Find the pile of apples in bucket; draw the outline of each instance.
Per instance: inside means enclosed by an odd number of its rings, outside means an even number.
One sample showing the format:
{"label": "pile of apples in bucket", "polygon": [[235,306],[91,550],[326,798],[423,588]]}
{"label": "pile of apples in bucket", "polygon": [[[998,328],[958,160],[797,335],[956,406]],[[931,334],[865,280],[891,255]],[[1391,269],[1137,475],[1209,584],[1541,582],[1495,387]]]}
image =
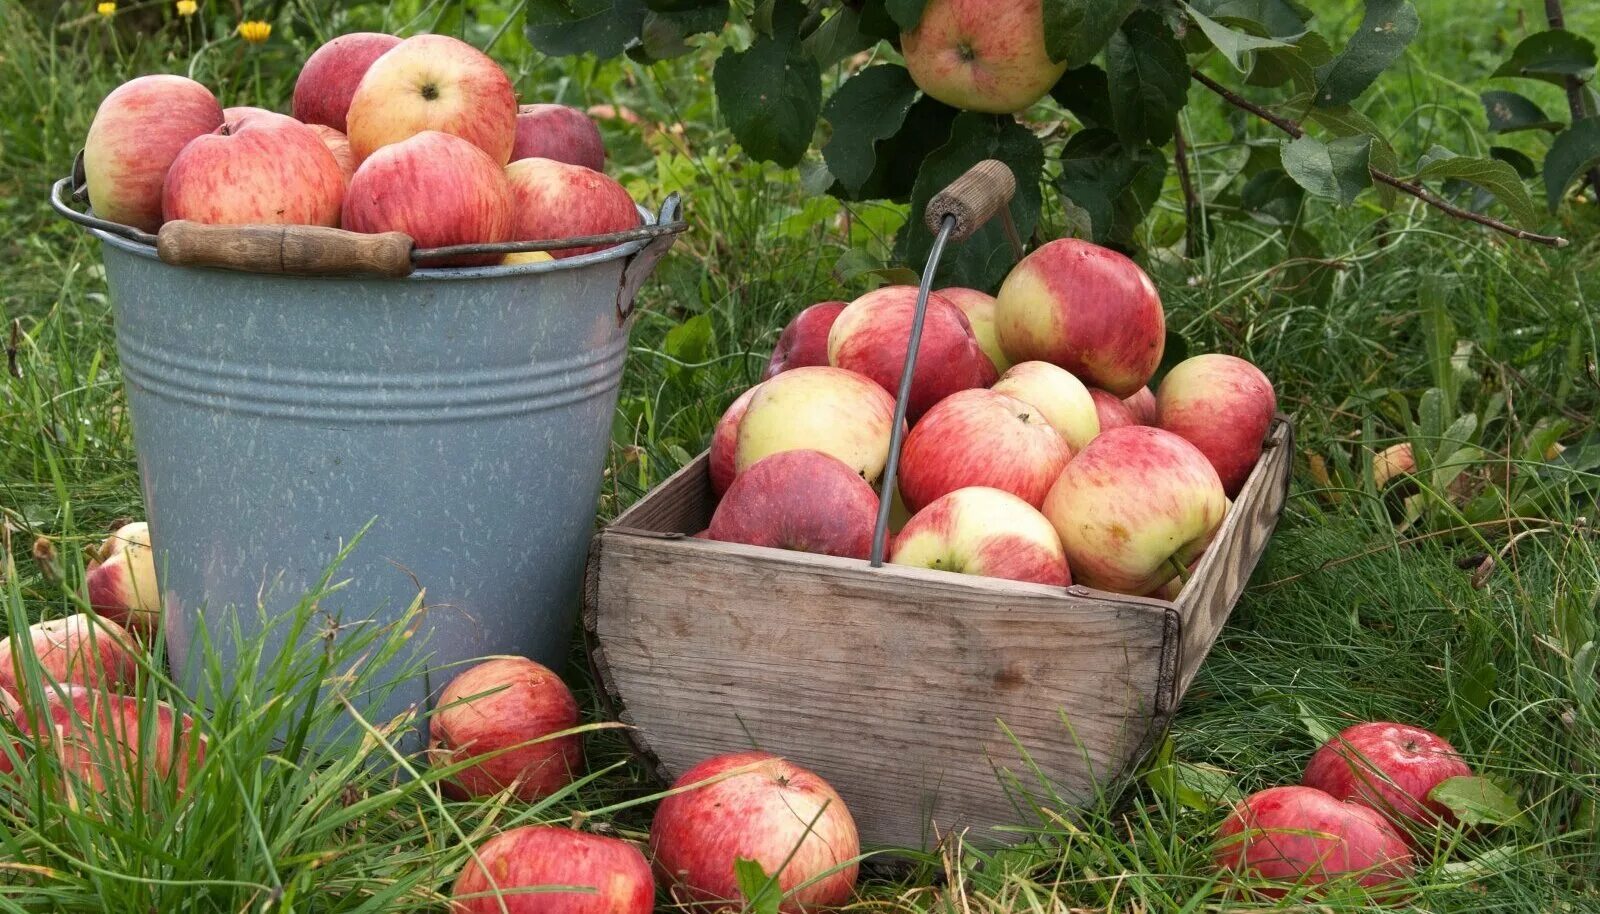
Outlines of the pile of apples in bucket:
{"label": "pile of apples in bucket", "polygon": [[[1174,365],[1153,393],[1147,385],[1162,361],[1166,335],[1163,305],[1152,281],[1135,262],[1116,252],[1071,238],[1045,244],[1021,260],[995,297],[970,289],[945,289],[930,296],[907,406],[908,431],[899,458],[891,563],[1052,585],[1077,583],[1117,593],[1171,597],[1222,525],[1226,512],[1258,461],[1277,406],[1273,385],[1253,364],[1231,355],[1203,354]],[[890,285],[853,301],[812,305],[783,330],[764,381],[735,400],[715,429],[709,457],[712,486],[721,498],[702,538],[857,558],[868,557],[880,500],[873,487],[889,459],[896,392],[902,379],[918,290]]]}
{"label": "pile of apples in bucket", "polygon": [[[179,75],[144,75],[119,86],[102,101],[87,136],[83,167],[91,204],[98,217],[152,232],[172,219],[219,225],[301,225],[335,227],[362,233],[403,232],[421,248],[497,242],[558,240],[624,231],[639,226],[640,216],[625,188],[602,172],[606,155],[597,126],[581,111],[554,104],[518,105],[511,81],[495,60],[449,35],[421,35],[406,39],[380,33],[355,33],[336,37],[310,55],[295,84],[291,116],[252,107],[223,108],[207,87]],[[469,266],[549,260],[552,253],[467,255],[430,261],[429,266]],[[577,256],[600,249],[592,246],[555,250],[553,257]]]}

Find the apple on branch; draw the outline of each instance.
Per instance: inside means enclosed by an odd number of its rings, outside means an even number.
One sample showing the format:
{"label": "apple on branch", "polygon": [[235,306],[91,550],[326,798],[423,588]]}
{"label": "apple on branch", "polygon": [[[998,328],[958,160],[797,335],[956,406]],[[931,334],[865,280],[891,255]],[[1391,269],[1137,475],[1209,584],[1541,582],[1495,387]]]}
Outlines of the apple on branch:
{"label": "apple on branch", "polygon": [[929,96],[959,109],[992,114],[1011,114],[1026,109],[1042,98],[1061,78],[1068,66],[1051,60],[1045,40],[1042,0],[928,0],[916,27],[901,34],[902,53],[914,82]]}

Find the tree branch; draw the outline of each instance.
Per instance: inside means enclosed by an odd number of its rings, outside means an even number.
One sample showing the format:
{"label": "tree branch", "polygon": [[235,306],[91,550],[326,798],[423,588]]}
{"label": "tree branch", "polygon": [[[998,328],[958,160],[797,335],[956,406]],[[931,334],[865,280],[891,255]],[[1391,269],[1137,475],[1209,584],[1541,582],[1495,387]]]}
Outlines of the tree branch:
{"label": "tree branch", "polygon": [[1188,159],[1189,149],[1180,123],[1174,127],[1174,161],[1185,204],[1186,247],[1185,252],[1186,257],[1195,257],[1204,247],[1205,226],[1201,222],[1204,218],[1202,205],[1193,183]]}
{"label": "tree branch", "polygon": [[[1473,222],[1514,238],[1561,249],[1569,244],[1566,238],[1525,231],[1485,215],[1460,208],[1437,196],[1418,183],[1409,182],[1374,168],[1368,168],[1373,179],[1419,199],[1426,204],[1458,219]],[[1244,98],[1197,70],[1191,73],[1195,80],[1232,105],[1274,125],[1292,137],[1298,139],[1305,136],[1305,130],[1298,122],[1281,116]]]}
{"label": "tree branch", "polygon": [[[1576,75],[1568,74],[1565,78],[1565,86],[1571,118],[1571,122],[1574,126],[1589,114],[1585,107],[1582,92],[1582,82]],[[1564,13],[1561,0],[1545,0],[1545,8],[1549,28],[1553,30],[1565,28]],[[1596,204],[1600,206],[1600,166],[1590,169],[1587,175],[1587,182],[1593,189]]]}

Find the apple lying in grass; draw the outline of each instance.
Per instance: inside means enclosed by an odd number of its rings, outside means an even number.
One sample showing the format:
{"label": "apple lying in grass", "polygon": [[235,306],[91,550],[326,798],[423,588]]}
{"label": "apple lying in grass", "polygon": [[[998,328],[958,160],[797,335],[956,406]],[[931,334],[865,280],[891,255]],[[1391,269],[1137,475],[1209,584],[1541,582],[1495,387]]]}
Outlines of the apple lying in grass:
{"label": "apple lying in grass", "polygon": [[738,903],[742,897],[735,875],[736,861],[754,860],[768,876],[775,874],[784,897],[778,909],[786,914],[797,914],[840,905],[849,899],[857,876],[860,845],[855,824],[841,797],[816,773],[764,752],[746,752],[713,757],[689,769],[674,783],[674,790],[703,785],[662,799],[650,827],[650,844],[663,884],[673,887],[678,898],[709,904]]}
{"label": "apple lying in grass", "polygon": [[714,512],[708,531],[708,539],[852,558],[868,557],[880,500],[869,485],[851,468],[833,456],[814,450],[789,450],[763,458],[740,473],[727,490]]}
{"label": "apple lying in grass", "polygon": [[1001,347],[1015,361],[1042,360],[1065,367],[1088,386],[1102,388],[1122,398],[1132,395],[1147,383],[1159,365],[1165,346],[1165,320],[1161,301],[1153,283],[1139,266],[1120,253],[1073,238],[1049,242],[1028,255],[1009,275],[997,296],[996,325]]}
{"label": "apple lying in grass", "polygon": [[805,449],[817,450],[842,460],[850,469],[871,483],[881,474],[888,457],[895,405],[892,397],[877,383],[859,374],[839,368],[814,366],[786,371],[759,385],[738,425],[734,456],[736,473],[742,473],[763,458],[786,451]]}
{"label": "apple lying in grass", "polygon": [[906,505],[915,515],[949,492],[972,486],[985,486],[1008,491],[1037,508],[1072,457],[1072,449],[1035,406],[993,390],[978,389],[959,392],[940,402],[912,429],[903,442],[897,483]]}
{"label": "apple lying in grass", "polygon": [[[623,840],[543,824],[510,829],[476,847],[476,859],[467,859],[452,889],[453,910],[459,914],[650,914],[654,907],[655,887],[650,865],[638,848]],[[571,886],[581,891],[549,891],[551,886]]]}
{"label": "apple lying in grass", "polygon": [[358,32],[338,36],[323,44],[308,57],[298,76],[294,87],[291,112],[295,118],[307,124],[325,125],[343,134],[347,129],[347,113],[361,79],[378,58],[401,42],[400,38],[388,34],[368,32]]}
{"label": "apple lying in grass", "polygon": [[546,158],[603,172],[606,156],[603,140],[595,122],[583,111],[559,104],[528,104],[519,107],[511,156],[511,162],[526,158]]}
{"label": "apple lying in grass", "polygon": [[1282,898],[1291,886],[1312,887],[1345,880],[1373,891],[1411,877],[1415,864],[1404,839],[1389,823],[1371,809],[1336,799],[1321,791],[1300,785],[1271,788],[1248,796],[1218,828],[1212,861],[1229,881],[1243,881],[1266,897]]}
{"label": "apple lying in grass", "polygon": [[[641,219],[634,201],[620,184],[604,174],[584,167],[542,158],[525,158],[512,163],[504,170],[513,196],[513,240],[539,241],[615,233],[638,227]],[[557,260],[604,250],[605,244],[549,251]]]}
{"label": "apple lying in grass", "polygon": [[192,140],[174,159],[163,190],[163,217],[168,220],[184,219],[207,224],[230,225],[265,224],[339,226],[346,180],[333,154],[313,130],[291,118],[269,112],[257,112],[242,116],[236,123]]}
{"label": "apple lying in grass", "polygon": [[1012,365],[990,389],[1016,398],[1037,408],[1046,421],[1065,439],[1074,452],[1081,450],[1101,431],[1095,402],[1082,382],[1066,370],[1046,362],[1030,361]]}
{"label": "apple lying in grass", "polygon": [[1374,456],[1372,463],[1372,472],[1375,485],[1380,491],[1397,478],[1417,472],[1417,465],[1411,444],[1403,442],[1386,448]]}
{"label": "apple lying in grass", "polygon": [[[504,170],[478,147],[458,137],[435,131],[425,131],[380,149],[359,166],[346,191],[342,226],[349,231],[372,233],[395,231],[407,233],[420,248],[507,241],[512,237],[512,197]],[[431,264],[435,266],[469,266],[499,263],[501,254],[463,256]]]}
{"label": "apple lying in grass", "polygon": [[19,679],[23,660],[19,650],[21,639],[30,643],[38,664],[38,674],[47,689],[60,683],[117,690],[132,686],[138,673],[137,648],[130,633],[114,621],[79,612],[63,618],[39,622],[0,641],[0,691],[17,698],[26,695],[26,674]]}
{"label": "apple lying in grass", "polygon": [[430,765],[441,767],[482,759],[452,775],[443,785],[447,793],[459,798],[488,797],[510,787],[517,798],[530,803],[564,788],[582,768],[582,734],[553,735],[579,726],[579,710],[572,692],[554,672],[530,659],[504,656],[486,661],[459,674],[441,693],[428,725]]}
{"label": "apple lying in grass", "polygon": [[322,124],[307,124],[334,156],[347,185],[353,176],[355,168],[355,160],[347,137],[336,129]]}
{"label": "apple lying in grass", "polygon": [[736,476],[735,455],[739,425],[760,384],[747,390],[733,401],[715,426],[709,449],[709,475],[714,494],[719,498],[726,492]]}
{"label": "apple lying in grass", "polygon": [[1233,356],[1213,353],[1191,357],[1173,367],[1162,380],[1156,395],[1159,426],[1189,440],[1213,463],[1230,498],[1238,494],[1258,461],[1276,409],[1276,397],[1270,380],[1250,362]]}
{"label": "apple lying in grass", "polygon": [[1011,114],[1027,108],[1042,98],[1063,76],[1068,64],[1053,61],[1046,46],[1042,0],[1011,0],[1002,4],[986,0],[929,0],[923,7],[919,23],[901,35],[902,52],[914,83],[926,94],[955,108],[993,114]]}
{"label": "apple lying in grass", "polygon": [[360,80],[348,106],[345,132],[359,164],[382,148],[429,130],[459,136],[480,148],[500,167],[509,162],[516,132],[517,101],[510,80],[496,62],[468,43],[446,35],[422,34],[404,40],[373,61]]}
{"label": "apple lying in grass", "polygon": [[222,108],[212,93],[198,82],[175,75],[149,75],[130,80],[107,95],[96,112],[85,142],[83,163],[88,192],[95,216],[153,233],[163,221],[163,189],[171,164],[193,139],[211,133],[223,124]]}
{"label": "apple lying in grass", "polygon": [[1340,800],[1347,800],[1369,807],[1398,825],[1413,824],[1432,829],[1442,822],[1454,823],[1454,815],[1442,804],[1430,798],[1430,792],[1448,778],[1472,776],[1470,768],[1446,739],[1421,728],[1392,722],[1368,722],[1348,727],[1320,748],[1311,758],[1301,782],[1304,786],[1319,789]]}
{"label": "apple lying in grass", "polygon": [[782,331],[767,366],[764,377],[769,378],[793,368],[828,365],[828,339],[834,322],[847,306],[845,302],[827,301],[810,306],[795,317]]}
{"label": "apple lying in grass", "polygon": [[1124,400],[1106,391],[1095,388],[1089,390],[1101,431],[1107,431],[1118,428],[1141,425]]}
{"label": "apple lying in grass", "polygon": [[[17,717],[22,735],[33,738],[36,748],[53,752],[63,771],[97,793],[118,792],[126,785],[136,784],[142,797],[144,780],[175,780],[179,795],[205,760],[208,741],[189,717],[163,702],[77,686],[66,686],[49,694],[42,708],[24,708]],[[147,722],[154,722],[154,730],[146,729]]]}
{"label": "apple lying in grass", "polygon": [[1077,583],[1109,591],[1135,595],[1149,594],[1176,576],[1204,550],[1225,517],[1227,500],[1214,468],[1192,444],[1169,432],[1141,425],[1104,431],[1069,463],[1044,499],[1043,512],[1057,529]]}
{"label": "apple lying in grass", "polygon": [[138,521],[118,528],[100,546],[98,562],[91,565],[86,578],[88,601],[97,614],[147,637],[160,627],[162,603],[148,524]]}
{"label": "apple lying in grass", "polygon": [[997,374],[1005,373],[1013,365],[999,346],[994,321],[995,298],[981,291],[962,287],[954,287],[939,290],[935,293],[949,301],[962,311],[967,318],[971,330],[980,347],[993,365]]}
{"label": "apple lying in grass", "polygon": [[[897,394],[904,370],[919,289],[909,286],[886,286],[856,299],[840,313],[830,330],[829,343],[829,364],[870,377],[892,395]],[[938,402],[955,392],[993,383],[994,366],[982,352],[963,313],[943,297],[929,295],[906,415],[913,424]]]}
{"label": "apple lying in grass", "polygon": [[1157,424],[1158,415],[1155,395],[1147,385],[1141,388],[1131,396],[1124,398],[1123,402],[1133,416],[1137,424],[1152,426]]}
{"label": "apple lying in grass", "polygon": [[1071,575],[1062,545],[1052,525],[1036,508],[1009,492],[985,487],[960,488],[939,498],[912,517],[895,538],[890,561],[894,564],[1058,586],[1071,584]]}

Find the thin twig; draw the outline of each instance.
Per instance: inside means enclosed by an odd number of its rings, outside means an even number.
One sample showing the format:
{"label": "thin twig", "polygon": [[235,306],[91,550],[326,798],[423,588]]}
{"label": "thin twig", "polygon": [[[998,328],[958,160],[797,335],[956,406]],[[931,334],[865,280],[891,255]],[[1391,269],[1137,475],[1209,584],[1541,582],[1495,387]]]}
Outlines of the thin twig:
{"label": "thin twig", "polygon": [[[1576,75],[1568,74],[1565,78],[1565,87],[1573,126],[1589,115],[1585,107],[1582,92],[1582,82]],[[1545,0],[1546,17],[1550,29],[1555,30],[1565,29],[1564,11],[1560,0]],[[1588,170],[1587,183],[1593,188],[1596,204],[1600,206],[1600,165]]]}
{"label": "thin twig", "polygon": [[[1373,179],[1410,195],[1433,207],[1459,219],[1470,221],[1518,239],[1558,248],[1566,247],[1570,242],[1563,237],[1540,234],[1519,229],[1491,217],[1455,206],[1429,191],[1419,183],[1406,181],[1374,168],[1368,168]],[[1233,106],[1246,111],[1272,124],[1292,137],[1298,139],[1306,136],[1303,127],[1295,121],[1278,115],[1224,87],[1199,71],[1194,69],[1193,75],[1196,80]]]}
{"label": "thin twig", "polygon": [[1202,249],[1204,242],[1204,228],[1200,220],[1204,218],[1201,203],[1193,184],[1188,157],[1190,152],[1180,123],[1174,130],[1174,160],[1179,181],[1185,202],[1186,246],[1185,255],[1191,258],[1197,256]]}

